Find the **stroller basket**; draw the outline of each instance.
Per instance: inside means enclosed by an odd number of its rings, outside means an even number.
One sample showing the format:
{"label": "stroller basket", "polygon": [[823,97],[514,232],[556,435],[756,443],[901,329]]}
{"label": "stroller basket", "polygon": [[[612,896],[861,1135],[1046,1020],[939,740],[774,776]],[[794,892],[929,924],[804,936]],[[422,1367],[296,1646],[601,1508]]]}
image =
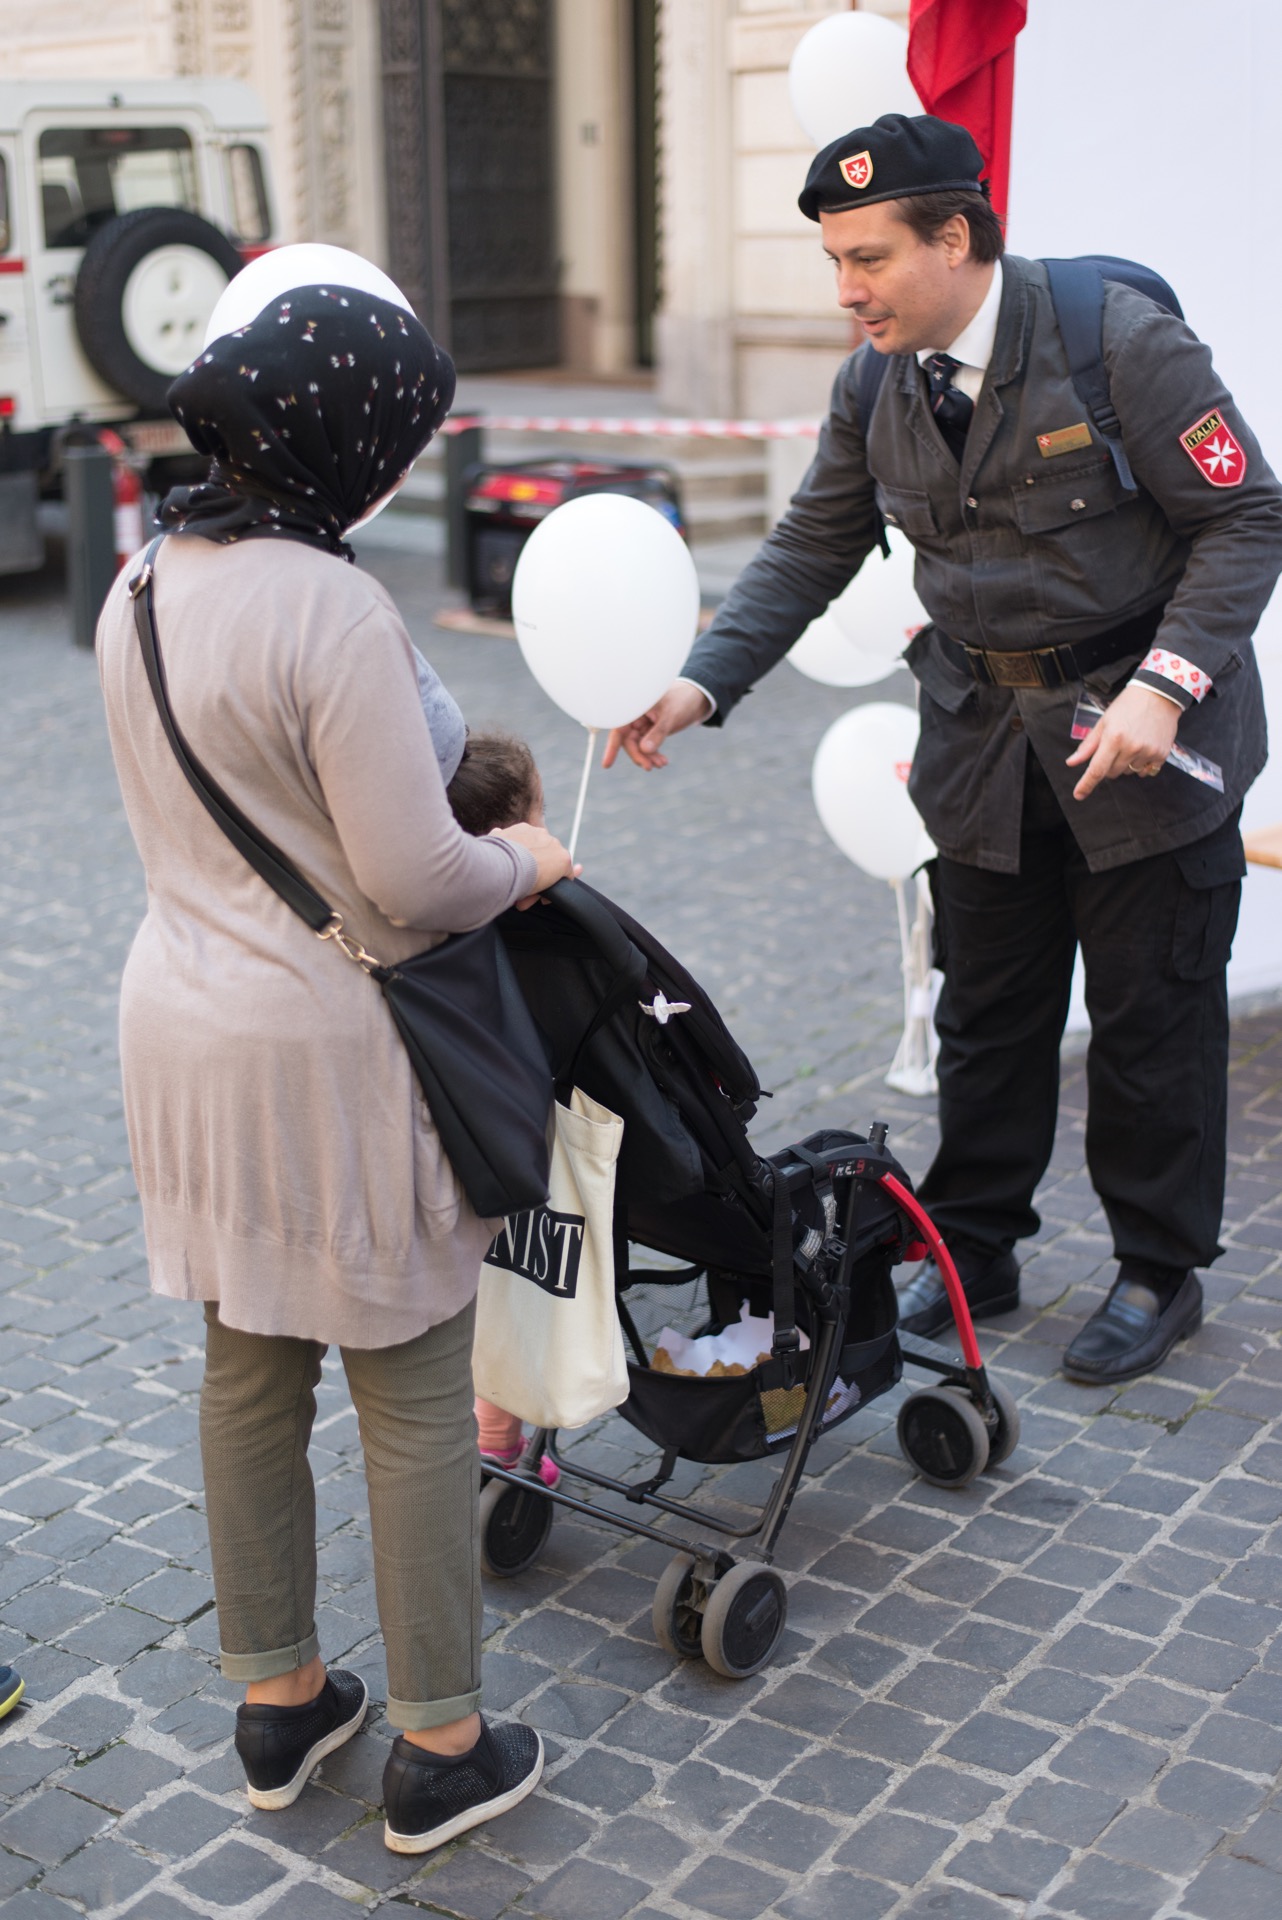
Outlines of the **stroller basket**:
{"label": "stroller basket", "polygon": [[860,1303],[861,1339],[846,1338],[838,1350],[832,1379],[798,1379],[791,1387],[779,1381],[767,1355],[745,1374],[716,1377],[689,1377],[634,1363],[629,1365],[631,1392],[618,1412],[664,1451],[674,1450],[679,1458],[707,1464],[747,1461],[789,1451],[812,1393],[826,1395],[812,1437],[819,1438],[898,1382],[903,1369],[896,1333],[895,1294],[880,1253],[851,1274],[851,1296]]}
{"label": "stroller basket", "polygon": [[[770,1561],[815,1441],[899,1382],[906,1358],[944,1382],[911,1392],[899,1409],[899,1440],[909,1464],[938,1485],[962,1486],[1013,1450],[1019,1433],[1015,1402],[985,1373],[955,1267],[877,1123],[868,1134],[826,1130],[763,1160],[745,1132],[761,1091],[751,1066],[698,982],[637,923],[581,881],[558,885],[531,912],[507,915],[501,925],[518,979],[547,1045],[561,1099],[575,1085],[624,1119],[616,1182],[614,1256],[617,1311],[633,1357],[622,1417],[661,1450],[658,1470],[646,1479],[624,1481],[559,1452],[554,1431],[535,1432],[517,1469],[487,1466],[481,1506],[483,1568],[494,1577],[519,1574],[539,1557],[558,1506],[677,1549],[656,1590],[652,1622],[661,1645],[736,1678],[766,1666],[784,1629],[787,1590]],[[628,1309],[630,1288],[695,1280],[707,1289],[706,1335],[766,1327],[753,1364],[709,1372],[655,1365]],[[774,1456],[782,1463],[762,1512],[745,1525],[717,1509],[676,1500],[665,1493],[679,1460],[724,1466]],[[953,1308],[961,1356],[899,1332],[892,1269],[929,1251],[936,1256]],[[630,1265],[631,1245],[686,1263],[680,1270]],[[562,1469],[562,1484],[549,1491],[537,1477],[544,1455]],[[655,1018],[660,1000],[680,1004],[681,1019]],[[749,1554],[735,1561],[723,1542],[751,1542]]]}

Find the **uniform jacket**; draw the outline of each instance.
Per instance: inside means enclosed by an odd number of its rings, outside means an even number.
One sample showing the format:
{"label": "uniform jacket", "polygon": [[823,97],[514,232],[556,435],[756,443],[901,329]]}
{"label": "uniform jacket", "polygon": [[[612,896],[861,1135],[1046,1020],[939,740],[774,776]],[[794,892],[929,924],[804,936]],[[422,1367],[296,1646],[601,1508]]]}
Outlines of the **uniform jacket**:
{"label": "uniform jacket", "polygon": [[[876,507],[916,548],[916,588],[933,624],[914,637],[905,657],[920,685],[921,735],[909,789],[939,849],[959,862],[1016,873],[1025,760],[1030,744],[1049,776],[1091,869],[1101,870],[1202,839],[1233,813],[1266,759],[1265,706],[1250,638],[1282,567],[1282,489],[1213,367],[1209,351],[1185,324],[1124,284],[1106,286],[1103,337],[1112,398],[1139,492],[1128,493],[1072,385],[1042,265],[1007,255],[995,344],[959,468],[929,409],[925,377],[914,356],[893,357],[864,436],[855,401],[861,347],[840,369],[814,461],[789,508],[691,653],[683,672],[713,694],[719,721],[842,589],[864,561],[876,566]],[[1181,716],[1178,739],[1223,767],[1224,795],[1170,767],[1156,780],[1107,780],[1083,803],[1070,798],[1080,771],[1065,767],[1078,688],[1013,690],[981,686],[947,656],[935,630],[986,649],[1019,650],[1085,639],[1161,605],[1166,609],[1155,641],[1209,673],[1213,691]],[[1214,408],[1221,413],[1247,460],[1239,485],[1215,486],[1182,445],[1182,435]],[[1108,698],[1125,684],[1143,656],[1135,652],[1087,676],[1090,688]],[[1091,446],[1044,459],[1037,436],[1087,422]]]}

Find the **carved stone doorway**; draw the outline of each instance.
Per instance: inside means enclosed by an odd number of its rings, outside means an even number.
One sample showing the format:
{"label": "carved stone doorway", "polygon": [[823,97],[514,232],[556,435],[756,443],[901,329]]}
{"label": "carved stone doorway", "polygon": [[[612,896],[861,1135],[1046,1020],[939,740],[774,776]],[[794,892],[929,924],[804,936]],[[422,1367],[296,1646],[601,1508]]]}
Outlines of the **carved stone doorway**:
{"label": "carved stone doorway", "polygon": [[560,357],[552,107],[552,0],[381,0],[381,16],[390,269],[464,372],[554,365]]}

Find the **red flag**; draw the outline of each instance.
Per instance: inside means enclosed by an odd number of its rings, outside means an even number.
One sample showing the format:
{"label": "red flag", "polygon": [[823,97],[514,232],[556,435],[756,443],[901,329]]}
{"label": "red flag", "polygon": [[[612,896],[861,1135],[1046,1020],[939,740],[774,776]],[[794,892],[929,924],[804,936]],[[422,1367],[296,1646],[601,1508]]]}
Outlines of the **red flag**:
{"label": "red flag", "polygon": [[1004,218],[1008,196],[1015,37],[1026,22],[1028,0],[911,0],[908,73],[927,112],[967,128],[982,151],[994,206]]}

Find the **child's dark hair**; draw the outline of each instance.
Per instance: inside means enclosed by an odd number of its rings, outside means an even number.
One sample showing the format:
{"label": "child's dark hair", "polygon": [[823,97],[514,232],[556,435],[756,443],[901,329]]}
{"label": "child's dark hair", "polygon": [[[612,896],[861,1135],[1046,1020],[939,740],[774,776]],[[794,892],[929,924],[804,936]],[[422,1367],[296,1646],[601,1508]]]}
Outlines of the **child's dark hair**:
{"label": "child's dark hair", "polygon": [[499,732],[469,733],[461,762],[447,789],[447,796],[458,824],[468,833],[477,836],[528,820],[539,801],[540,783],[535,761],[527,745],[517,737]]}

